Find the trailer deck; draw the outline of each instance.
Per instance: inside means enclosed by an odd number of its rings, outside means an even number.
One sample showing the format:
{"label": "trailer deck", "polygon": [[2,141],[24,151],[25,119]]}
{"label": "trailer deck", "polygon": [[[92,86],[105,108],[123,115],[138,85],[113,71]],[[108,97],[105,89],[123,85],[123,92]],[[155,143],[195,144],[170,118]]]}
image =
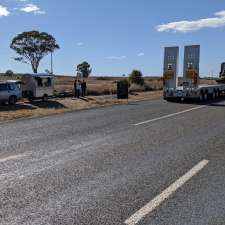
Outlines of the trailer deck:
{"label": "trailer deck", "polygon": [[224,94],[225,90],[225,84],[217,84],[215,85],[199,85],[199,86],[194,88],[190,88],[183,86],[179,86],[176,88],[171,88],[167,89],[164,93],[164,99],[167,100],[171,100],[175,99],[179,100],[194,99],[202,101],[210,99],[215,99]]}

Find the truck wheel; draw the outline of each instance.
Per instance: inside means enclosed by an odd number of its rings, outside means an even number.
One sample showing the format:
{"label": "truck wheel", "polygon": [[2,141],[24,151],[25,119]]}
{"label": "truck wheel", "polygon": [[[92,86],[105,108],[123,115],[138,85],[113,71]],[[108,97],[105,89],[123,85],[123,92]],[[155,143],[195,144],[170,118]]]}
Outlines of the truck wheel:
{"label": "truck wheel", "polygon": [[207,101],[208,99],[208,93],[206,91],[204,94],[204,101]]}
{"label": "truck wheel", "polygon": [[219,98],[220,96],[220,91],[218,89],[216,92],[216,98]]}
{"label": "truck wheel", "polygon": [[17,100],[16,96],[10,96],[9,99],[8,103],[10,104],[8,105],[15,105],[17,101]]}
{"label": "truck wheel", "polygon": [[200,103],[201,102],[204,101],[204,96],[203,92],[201,92],[199,98]]}
{"label": "truck wheel", "polygon": [[217,97],[217,92],[214,90],[212,94],[212,98],[214,101]]}

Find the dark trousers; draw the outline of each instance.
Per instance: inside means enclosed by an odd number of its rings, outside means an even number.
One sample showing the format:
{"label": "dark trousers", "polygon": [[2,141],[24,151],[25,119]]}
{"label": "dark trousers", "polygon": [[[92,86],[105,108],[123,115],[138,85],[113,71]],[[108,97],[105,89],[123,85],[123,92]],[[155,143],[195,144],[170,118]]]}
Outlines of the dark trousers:
{"label": "dark trousers", "polygon": [[78,91],[75,87],[74,92],[74,97],[79,98],[81,94],[79,89]]}
{"label": "dark trousers", "polygon": [[82,97],[85,97],[86,93],[86,88],[83,88],[82,91]]}
{"label": "dark trousers", "polygon": [[76,94],[77,96],[75,97],[80,98],[80,93],[81,95],[80,90],[76,90]]}
{"label": "dark trousers", "polygon": [[74,97],[77,97],[77,90],[78,89],[74,88]]}

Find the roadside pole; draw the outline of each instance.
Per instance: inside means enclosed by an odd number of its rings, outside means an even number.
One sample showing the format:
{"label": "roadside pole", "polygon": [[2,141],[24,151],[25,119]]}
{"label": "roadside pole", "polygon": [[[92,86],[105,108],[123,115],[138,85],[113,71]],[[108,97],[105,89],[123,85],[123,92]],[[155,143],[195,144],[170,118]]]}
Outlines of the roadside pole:
{"label": "roadside pole", "polygon": [[53,74],[53,52],[51,52],[51,74]]}

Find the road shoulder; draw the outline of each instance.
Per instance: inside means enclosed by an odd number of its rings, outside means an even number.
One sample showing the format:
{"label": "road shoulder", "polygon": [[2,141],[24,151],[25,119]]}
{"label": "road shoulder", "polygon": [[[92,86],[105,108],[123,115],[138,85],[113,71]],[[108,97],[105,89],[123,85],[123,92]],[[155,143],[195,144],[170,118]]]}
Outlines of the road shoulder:
{"label": "road shoulder", "polygon": [[25,101],[26,102],[19,102],[16,106],[0,105],[0,123],[3,123],[20,119],[32,118],[36,118],[45,116],[54,115],[67,112],[71,112],[102,107],[125,104],[134,102],[159,99],[163,96],[161,91],[155,91],[153,92],[146,92],[134,94],[130,96],[129,100],[119,100],[114,96],[90,96],[86,98],[81,99],[69,98],[58,98],[50,100],[47,102],[38,102],[40,101],[30,103]]}

